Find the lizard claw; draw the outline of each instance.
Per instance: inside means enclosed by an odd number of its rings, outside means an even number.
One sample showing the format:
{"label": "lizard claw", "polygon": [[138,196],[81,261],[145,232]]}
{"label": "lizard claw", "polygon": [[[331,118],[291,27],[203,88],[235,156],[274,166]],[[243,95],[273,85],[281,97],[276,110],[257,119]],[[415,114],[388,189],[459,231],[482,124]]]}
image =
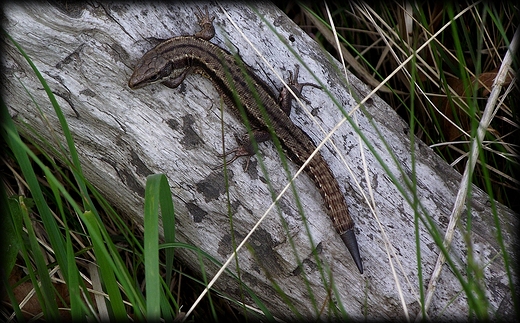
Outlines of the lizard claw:
{"label": "lizard claw", "polygon": [[[298,82],[299,70],[299,66],[300,65],[296,64],[294,74],[289,69],[289,77],[287,81],[287,85],[298,98],[306,102],[306,104],[310,104],[310,101],[303,97],[302,93],[303,87],[307,86],[311,86],[316,88],[321,89],[321,86],[313,83],[302,83]],[[283,111],[288,115],[290,114],[293,97],[288,88],[283,87],[279,94],[278,102]]]}
{"label": "lizard claw", "polygon": [[204,5],[205,12],[202,11],[199,6],[196,6],[198,13],[196,12],[195,14],[198,20],[198,23],[201,28],[201,30],[194,35],[205,40],[209,40],[214,37],[215,33],[215,30],[213,25],[213,21],[215,18],[215,16],[210,16],[209,14],[208,7]]}
{"label": "lizard claw", "polygon": [[[254,154],[254,150],[251,144],[247,144],[248,142],[246,138],[239,138],[235,133],[235,138],[239,147],[235,148],[222,154],[218,154],[218,157],[224,157],[234,153],[234,156],[228,161],[226,161],[227,164],[231,164],[240,157],[247,157],[246,163],[244,169],[246,172],[250,163],[251,156],[255,155]],[[224,167],[224,163],[212,168],[214,170]]]}
{"label": "lizard claw", "polygon": [[246,164],[243,171],[247,171],[250,161],[251,154],[242,146],[240,146],[222,154],[219,154],[216,156],[220,157],[224,157],[230,154],[234,153],[234,156],[229,160],[224,163],[221,164],[211,168],[213,169],[211,170],[216,170],[222,168],[226,164],[230,164],[232,163],[240,157],[248,157],[246,161]]}

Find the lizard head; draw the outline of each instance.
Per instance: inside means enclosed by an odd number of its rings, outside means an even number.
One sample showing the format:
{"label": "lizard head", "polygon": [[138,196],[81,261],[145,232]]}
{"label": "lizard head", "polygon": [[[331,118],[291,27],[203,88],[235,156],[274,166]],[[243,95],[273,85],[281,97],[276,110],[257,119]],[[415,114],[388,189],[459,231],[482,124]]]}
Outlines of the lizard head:
{"label": "lizard head", "polygon": [[129,80],[128,85],[131,89],[137,89],[150,84],[161,82],[171,74],[172,70],[172,63],[161,55],[157,55],[155,51],[151,50],[144,55],[138,62],[132,75]]}

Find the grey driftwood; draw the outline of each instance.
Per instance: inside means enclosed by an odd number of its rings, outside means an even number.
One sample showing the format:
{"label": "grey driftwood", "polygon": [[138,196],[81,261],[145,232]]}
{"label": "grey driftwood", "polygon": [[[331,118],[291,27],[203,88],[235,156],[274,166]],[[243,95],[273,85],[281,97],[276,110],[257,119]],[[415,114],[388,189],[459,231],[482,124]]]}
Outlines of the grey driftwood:
{"label": "grey driftwood", "polygon": [[[128,4],[119,2],[80,6],[59,7],[30,2],[24,4],[4,3],[4,29],[25,49],[49,84],[65,113],[79,152],[86,177],[119,209],[138,223],[142,223],[144,188],[147,175],[163,172],[168,177],[177,213],[178,239],[197,246],[223,262],[232,254],[226,190],[228,188],[235,233],[239,243],[272,202],[270,187],[277,193],[288,183],[281,162],[273,143],[261,144],[261,153],[268,175],[263,173],[256,156],[244,173],[242,160],[229,165],[229,188],[225,185],[223,169],[212,169],[222,162],[222,130],[226,149],[236,146],[233,134],[243,134],[246,128],[224,108],[222,115],[220,99],[211,82],[198,75],[190,75],[182,86],[173,90],[157,85],[134,91],[128,89],[127,82],[136,61],[154,45],[153,38],[164,39],[197,31],[194,4]],[[338,151],[329,143],[321,150],[343,188],[355,226],[366,273],[360,275],[325,212],[320,195],[310,179],[304,174],[296,179],[296,190],[303,207],[312,241],[318,246],[318,258],[327,275],[321,276],[309,240],[309,236],[292,194],[285,194],[277,208],[268,215],[249,241],[250,248],[240,251],[238,257],[242,279],[260,298],[275,316],[286,319],[295,317],[273,287],[275,281],[294,308],[305,317],[315,317],[325,303],[324,315],[337,315],[331,304],[341,305],[351,318],[405,319],[405,309],[413,319],[418,312],[418,282],[413,210],[397,189],[395,183],[357,135],[350,123],[346,121],[331,137]],[[222,6],[268,62],[262,60],[234,27],[218,6],[208,8],[216,15],[217,36],[211,41],[238,54],[278,91],[282,85],[267,64],[285,79],[298,61],[288,48],[293,49],[308,67],[301,70],[300,81],[317,82],[310,73],[315,74],[346,111],[350,111],[356,104],[337,68],[338,64],[272,4],[252,6],[228,3]],[[27,63],[9,41],[4,40],[2,95],[13,118],[26,136],[36,137],[26,124],[55,146],[61,137],[59,124],[45,93]],[[375,97],[354,115],[358,127],[403,187],[412,170],[408,127],[384,101]],[[474,187],[470,201],[472,222],[471,239],[475,260],[484,267],[484,282],[492,311],[507,311],[510,298],[504,266],[495,237],[495,227],[487,194]],[[429,217],[444,234],[461,176],[419,140],[415,142],[416,193],[427,214],[421,211],[421,217]],[[318,143],[342,119],[342,115],[325,91],[307,87],[302,94],[311,102],[304,108],[294,105],[291,118]],[[468,310],[465,294],[450,268],[445,265],[429,313],[429,317],[441,320],[466,317]],[[418,230],[425,285],[440,251],[421,222]],[[464,275],[468,249],[460,232],[466,228],[464,217],[454,238],[450,254]],[[514,256],[514,213],[499,205],[498,211],[508,252]],[[239,288],[233,279],[225,275],[216,282],[217,289],[238,299]],[[198,257],[188,252],[177,252],[178,256],[195,271],[200,271]],[[353,76],[348,75],[356,96],[362,99],[370,90]],[[376,219],[363,195],[370,197],[361,152],[365,158],[369,184],[373,190]],[[42,118],[21,84],[29,89],[47,118]],[[393,262],[403,298],[400,298],[389,260]],[[207,265],[207,276],[211,278],[218,268]],[[330,279],[334,279],[335,291],[328,290]],[[290,173],[295,174],[295,165],[289,164]],[[397,165],[389,153],[397,156]],[[295,251],[303,265],[299,267]],[[236,271],[234,261],[229,269]],[[247,296],[248,305],[255,306]]]}

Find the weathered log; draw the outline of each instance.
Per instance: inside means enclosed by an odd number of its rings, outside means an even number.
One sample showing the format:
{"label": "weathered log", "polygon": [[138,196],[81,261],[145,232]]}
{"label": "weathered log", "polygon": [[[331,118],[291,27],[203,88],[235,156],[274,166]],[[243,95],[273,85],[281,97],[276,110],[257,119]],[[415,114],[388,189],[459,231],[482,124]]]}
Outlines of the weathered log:
{"label": "weathered log", "polygon": [[[233,134],[244,134],[245,128],[224,106],[221,118],[221,101],[211,82],[198,75],[190,75],[180,88],[173,90],[157,85],[134,91],[128,89],[127,82],[135,63],[153,44],[152,38],[165,39],[175,35],[192,34],[197,30],[194,4],[110,4],[61,7],[30,2],[4,5],[4,28],[26,51],[46,79],[64,110],[78,150],[86,177],[117,207],[138,223],[142,223],[143,198],[146,175],[163,172],[169,179],[177,214],[178,239],[196,245],[223,262],[232,254],[226,190],[229,194],[235,236],[240,242],[272,202],[270,187],[278,194],[288,181],[273,143],[261,144],[262,158],[268,172],[263,174],[257,158],[253,158],[246,173],[239,162],[229,165],[229,188],[225,184],[223,169],[212,170],[223,161],[217,155],[222,152],[221,131],[227,148],[236,146]],[[317,189],[305,174],[297,178],[296,187],[314,244],[319,244],[318,260],[329,271],[338,294],[331,294],[313,256],[309,236],[292,194],[284,194],[278,212],[272,211],[249,241],[251,248],[239,252],[241,277],[277,317],[295,317],[273,287],[275,281],[292,305],[303,317],[316,317],[323,304],[340,303],[352,318],[404,319],[403,301],[412,316],[418,313],[417,252],[413,210],[384,169],[358,137],[351,124],[346,122],[331,136],[339,152],[329,143],[321,150],[344,191],[353,218],[366,272],[361,276],[327,216]],[[336,62],[274,6],[265,4],[252,7],[231,3],[223,6],[241,30],[275,70],[286,79],[298,61],[289,49],[294,50],[307,66],[301,70],[300,81],[315,82],[309,70],[317,76],[346,111],[357,105],[338,71]],[[11,114],[24,134],[38,140],[27,124],[46,140],[57,146],[60,126],[44,91],[26,62],[9,41],[4,40],[2,94]],[[412,168],[408,127],[387,104],[374,96],[371,103],[356,112],[355,118],[359,128],[400,184],[405,187]],[[496,238],[496,231],[487,195],[474,186],[470,202],[472,222],[471,239],[475,260],[484,267],[485,285],[492,314],[511,300],[504,265]],[[418,139],[415,148],[416,193],[424,207],[420,217],[430,218],[442,233],[446,227],[461,176]],[[311,102],[307,107],[319,125],[300,107],[294,107],[290,117],[318,144],[331,129],[344,117],[323,90],[306,88],[303,95]],[[213,8],[217,35],[212,42],[236,52],[278,91],[282,83],[234,27],[218,6]],[[441,319],[466,317],[469,308],[462,287],[450,268],[445,265],[429,315]],[[439,250],[422,221],[419,225],[421,260],[425,280],[432,272]],[[516,261],[514,231],[515,215],[499,204],[498,212],[507,250]],[[467,258],[467,245],[458,231],[449,253],[463,274]],[[240,290],[233,279],[223,276],[215,286],[225,293],[236,295]],[[375,203],[376,219],[363,195],[369,196],[361,151],[364,156]],[[198,259],[188,252],[178,252],[179,256],[195,271],[200,271]],[[353,76],[348,76],[359,98],[370,91]],[[22,85],[29,89],[45,115],[44,121]],[[389,260],[394,264],[403,297],[401,302]],[[218,268],[207,266],[209,278]],[[290,173],[296,173],[295,165],[289,164]],[[333,309],[326,309],[324,313],[335,316]],[[458,230],[466,230],[463,219]],[[299,267],[295,251],[303,265]],[[393,251],[388,257],[386,247]]]}

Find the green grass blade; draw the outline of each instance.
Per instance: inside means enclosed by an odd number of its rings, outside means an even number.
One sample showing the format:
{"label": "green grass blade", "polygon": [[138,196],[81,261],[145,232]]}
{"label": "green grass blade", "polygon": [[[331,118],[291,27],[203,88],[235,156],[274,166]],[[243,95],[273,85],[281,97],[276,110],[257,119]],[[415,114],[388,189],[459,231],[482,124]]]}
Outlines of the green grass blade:
{"label": "green grass blade", "polygon": [[[417,182],[416,157],[415,148],[416,150],[416,137],[415,135],[416,131],[415,104],[416,88],[415,86],[417,77],[416,58],[415,55],[410,64],[412,71],[411,70],[410,105],[410,128],[409,135],[411,155],[411,167],[412,165],[411,173],[412,187],[411,191],[414,192],[412,209],[414,210],[414,226],[416,250],[417,273],[419,288],[419,293],[421,310],[421,314],[424,318],[426,316],[425,303],[425,292],[423,276],[423,263],[421,253],[421,248],[420,219],[420,212],[419,207],[420,199],[417,195]],[[413,47],[417,47],[416,43]]]}
{"label": "green grass blade", "polygon": [[[171,192],[166,176],[160,174],[159,187],[159,198],[161,210],[162,223],[162,227],[164,232],[164,239],[165,243],[175,242],[176,236],[175,229],[176,231],[175,212]],[[165,251],[166,263],[166,281],[168,285],[172,278],[174,255],[174,249],[168,249]]]}
{"label": "green grass blade", "polygon": [[[45,260],[42,254],[37,252],[40,247],[29,215],[29,211],[23,197],[19,197],[19,202],[20,208],[26,229],[30,247],[32,251],[32,259],[34,260],[38,276],[38,280],[36,280],[36,276],[32,275],[31,278],[35,289],[40,291],[38,294],[38,298],[41,303],[41,307],[46,318],[51,321],[55,321],[59,319],[60,316],[53,287]],[[27,269],[30,271],[32,270],[29,266]],[[38,286],[40,282],[42,286]]]}
{"label": "green grass blade", "polygon": [[[7,296],[9,300],[9,304],[13,309],[15,313],[16,321],[17,322],[25,322],[25,318],[24,317],[12,288],[11,287],[8,280],[8,276],[4,274],[0,275],[0,280],[5,287],[4,289]],[[4,298],[4,302],[7,302],[7,299]]]}
{"label": "green grass blade", "polygon": [[54,196],[54,200],[59,212],[62,216],[66,242],[64,246],[64,251],[67,257],[69,283],[67,285],[70,298],[70,303],[71,317],[75,320],[81,320],[85,318],[86,313],[84,312],[83,301],[81,298],[80,286],[84,287],[78,274],[75,260],[75,256],[71,237],[67,222],[67,213],[65,212],[62,200],[57,183],[54,178],[48,176],[47,180]]}
{"label": "green grass blade", "polygon": [[[96,255],[101,257],[98,262],[105,278],[105,283],[108,283],[112,292],[111,299],[114,311],[114,315],[118,318],[124,317],[126,312],[122,302],[122,298],[115,290],[119,288],[113,275],[115,274],[122,286],[135,309],[135,315],[141,318],[144,308],[140,293],[136,291],[133,282],[128,273],[124,263],[120,258],[118,251],[105,228],[99,222],[99,217],[90,211],[83,213],[70,195],[54,176],[30,150],[20,139],[12,121],[7,113],[7,109],[2,109],[3,116],[8,115],[4,119],[4,124],[7,136],[6,137],[11,148],[17,157],[30,188],[33,187],[31,181],[35,182],[34,187],[31,191],[49,236],[53,248],[56,252],[58,263],[62,269],[66,278],[68,273],[68,265],[65,245],[61,234],[45,200],[41,191],[27,155],[29,154],[31,157],[41,168],[45,172],[46,178],[54,182],[62,194],[74,208],[77,213],[81,215],[84,222],[89,230],[90,236],[96,244],[95,250],[97,251]],[[44,218],[43,213],[48,213],[48,219]],[[79,274],[77,268],[71,271]],[[60,241],[59,243],[53,242],[53,239]],[[57,230],[55,234],[51,234],[53,230]],[[68,285],[69,280],[66,279]],[[108,248],[105,247],[105,242]]]}
{"label": "green grass blade", "polygon": [[[71,301],[71,314],[80,319],[84,319],[87,314],[83,299],[81,298],[80,287],[86,292],[86,289],[79,275],[79,271],[76,264],[71,238],[66,223],[68,214],[64,209],[59,191],[65,196],[70,204],[77,212],[81,212],[80,208],[51,172],[22,141],[2,101],[2,113],[3,127],[6,132],[6,140],[18,163],[26,180],[50,241],[52,250],[56,257],[57,262],[65,279]],[[60,226],[52,214],[44,193],[42,191],[30,159],[32,159],[42,170],[46,175],[45,177],[54,194],[54,198],[53,203],[56,204],[62,217],[65,228],[64,234],[61,231]],[[33,257],[42,257],[39,249],[33,249]],[[42,306],[45,312],[49,310],[50,306]],[[26,258],[26,264],[30,263],[30,258]],[[34,244],[31,249],[36,246]]]}
{"label": "green grass blade", "polygon": [[16,47],[31,67],[42,85],[53,107],[58,118],[67,142],[68,149],[75,169],[78,172],[74,172],[79,188],[83,195],[84,207],[88,211],[93,204],[89,197],[84,181],[80,178],[76,177],[77,174],[82,174],[81,166],[71,133],[64,115],[52,91],[41,74],[32,61],[22,48],[8,33],[4,32],[5,34]]}
{"label": "green grass blade", "polygon": [[[97,221],[96,217],[88,210],[83,216],[84,221],[92,240],[94,251],[96,255],[97,263],[107,293],[110,299],[110,306],[114,317],[112,318],[121,321],[127,321],[128,319],[122,296],[119,289],[118,282],[114,269],[116,267],[113,260],[111,258],[110,254],[105,246],[100,227],[100,225]],[[132,304],[134,304],[131,299]]]}
{"label": "green grass blade", "polygon": [[[2,108],[2,118],[5,124],[11,131],[11,133],[15,140],[9,140],[11,149],[15,155],[16,159],[20,165],[29,185],[31,193],[35,199],[38,210],[50,239],[53,252],[56,254],[56,258],[64,276],[71,300],[71,313],[74,317],[79,319],[85,316],[83,300],[81,298],[80,287],[85,288],[79,276],[79,272],[75,262],[71,238],[67,228],[65,233],[66,243],[63,240],[63,236],[59,231],[59,226],[51,214],[49,207],[46,203],[29,160],[23,150],[27,148],[20,145],[23,145],[9,116],[6,109]],[[25,58],[30,65],[46,91],[59,119],[71,152],[76,169],[81,170],[73,142],[72,137],[62,112],[50,89],[43,78],[30,59],[19,45],[8,35],[7,35]],[[47,177],[49,184],[53,189],[55,198],[65,225],[67,220],[59,194],[53,183],[58,181],[53,177]],[[87,198],[82,200],[85,202],[89,199],[85,186],[80,177],[74,175],[79,185]],[[43,171],[48,172],[44,165]],[[92,203],[84,203],[86,205]]]}
{"label": "green grass blade", "polygon": [[161,204],[161,182],[166,179],[164,175],[160,174],[157,174],[148,176],[146,184],[145,194],[144,217],[144,256],[145,268],[146,290],[146,317],[150,320],[156,320],[160,317],[161,293],[162,295],[159,270],[159,253],[158,249],[159,239],[159,232],[158,228],[159,220],[159,211]]}
{"label": "green grass blade", "polygon": [[[60,232],[42,192],[37,177],[25,150],[25,146],[20,138],[18,133],[3,101],[0,99],[1,118],[3,122],[2,126],[6,134],[6,141],[9,147],[14,154],[16,159],[19,164],[39,213],[42,219],[45,228],[49,236],[52,246],[55,250],[57,260],[64,273],[65,279],[68,282],[68,269],[65,251],[62,247],[65,243]],[[42,165],[44,169],[46,167]]]}
{"label": "green grass blade", "polygon": [[83,305],[84,300],[81,297],[81,291],[80,287],[82,283],[79,276],[76,271],[75,262],[76,261],[70,234],[67,234],[66,250],[67,258],[69,265],[69,282],[68,287],[70,298],[70,304],[71,316],[73,321],[79,321],[84,320],[88,312],[84,311],[85,307]]}
{"label": "green grass blade", "polygon": [[[11,225],[13,233],[13,239],[10,243],[18,247],[18,249],[24,259],[26,264],[29,264],[29,256],[22,239],[23,225],[23,218],[22,211],[20,207],[18,199],[10,199],[8,202],[8,206],[10,215],[9,219],[12,220],[9,224]],[[12,268],[5,272],[5,275],[0,275],[4,282],[5,290],[10,300],[10,303],[14,310],[17,318],[20,322],[24,322],[25,319],[21,310],[18,302],[14,293],[14,287],[8,281]],[[32,270],[29,270],[28,273],[32,282],[34,275]],[[35,288],[38,297],[39,289]],[[3,185],[0,185],[3,189]]]}
{"label": "green grass blade", "polygon": [[16,232],[15,226],[13,222],[16,222],[20,227],[23,220],[17,202],[13,199],[8,199],[3,185],[0,185],[0,205],[3,206],[5,214],[0,220],[0,224],[3,229],[2,234],[0,238],[0,242],[4,249],[3,257],[0,258],[2,263],[0,268],[0,272],[8,276],[11,272],[16,262],[16,259],[21,246],[22,241],[19,241]]}
{"label": "green grass blade", "polygon": [[[266,316],[262,318],[272,322],[276,321],[270,312],[267,307],[261,300],[254,292],[254,291],[245,284],[232,272],[228,268],[224,271],[243,286],[242,287],[248,294],[251,298],[255,304],[262,312]],[[173,248],[178,249],[182,249],[189,250],[202,257],[208,260],[215,265],[220,268],[223,264],[215,258],[210,255],[199,248],[195,246],[188,244],[180,242],[176,242],[174,243],[167,243],[159,245],[159,249]],[[205,287],[206,287],[208,283],[199,280],[193,277],[188,277]]]}

